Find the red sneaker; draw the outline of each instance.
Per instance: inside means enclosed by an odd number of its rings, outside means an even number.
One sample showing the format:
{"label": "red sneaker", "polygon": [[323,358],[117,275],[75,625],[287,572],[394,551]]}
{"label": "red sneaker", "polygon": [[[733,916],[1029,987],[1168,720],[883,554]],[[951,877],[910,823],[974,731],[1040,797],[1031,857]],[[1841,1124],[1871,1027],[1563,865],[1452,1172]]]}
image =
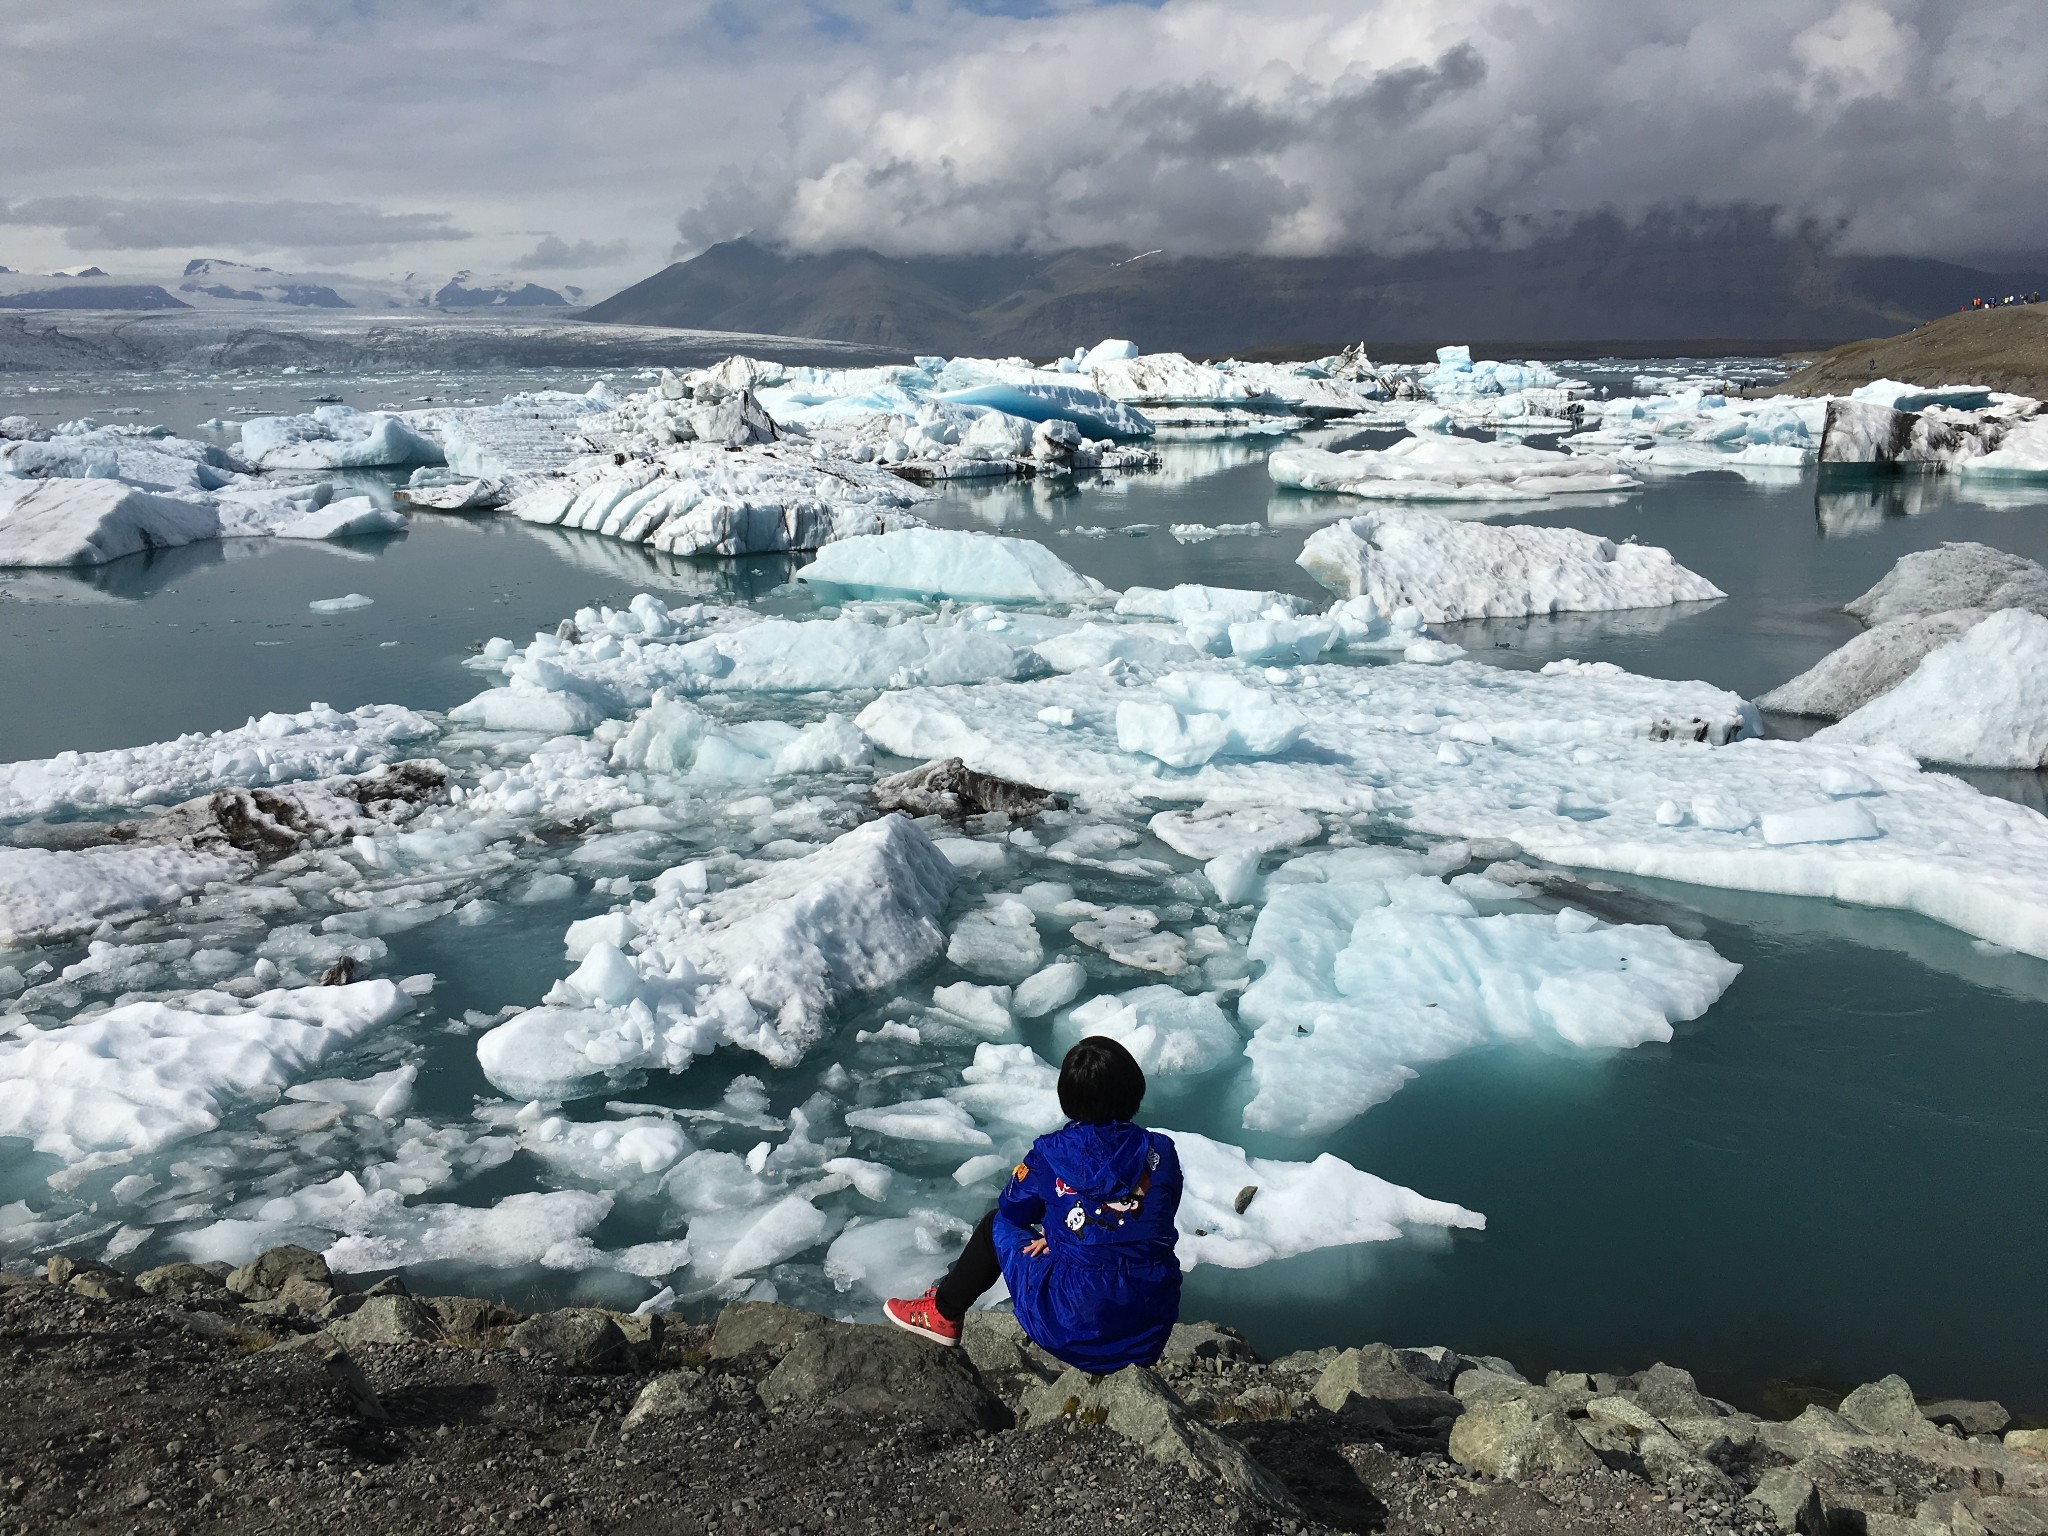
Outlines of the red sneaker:
{"label": "red sneaker", "polygon": [[883,1310],[887,1320],[900,1328],[947,1347],[958,1346],[962,1335],[962,1325],[943,1316],[935,1305],[936,1290],[935,1286],[916,1299],[892,1299],[885,1301]]}

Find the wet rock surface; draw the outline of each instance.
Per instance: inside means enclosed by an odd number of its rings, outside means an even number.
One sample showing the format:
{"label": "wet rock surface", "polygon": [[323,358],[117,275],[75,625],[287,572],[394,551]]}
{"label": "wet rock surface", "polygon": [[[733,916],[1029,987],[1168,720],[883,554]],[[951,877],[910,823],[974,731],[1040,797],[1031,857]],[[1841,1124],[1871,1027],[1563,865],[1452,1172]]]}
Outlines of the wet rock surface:
{"label": "wet rock surface", "polygon": [[1006,1312],[975,1313],[960,1350],[766,1303],[734,1304],[702,1324],[576,1307],[527,1318],[485,1299],[412,1295],[395,1279],[361,1290],[306,1249],[276,1249],[245,1266],[172,1264],[129,1277],[102,1263],[59,1256],[44,1276],[0,1273],[0,1536],[46,1531],[703,1532],[1386,1532],[1401,1536],[1714,1536],[1860,1531],[1885,1536],[2040,1536],[2048,1531],[2048,1439],[2009,1417],[1999,1404],[1921,1397],[1892,1376],[1774,1422],[1735,1411],[1665,1364],[1632,1375],[1552,1373],[1538,1386],[1506,1361],[1436,1348],[1323,1349],[1266,1362],[1226,1327],[1182,1324],[1157,1367],[1092,1378],[1039,1351]]}

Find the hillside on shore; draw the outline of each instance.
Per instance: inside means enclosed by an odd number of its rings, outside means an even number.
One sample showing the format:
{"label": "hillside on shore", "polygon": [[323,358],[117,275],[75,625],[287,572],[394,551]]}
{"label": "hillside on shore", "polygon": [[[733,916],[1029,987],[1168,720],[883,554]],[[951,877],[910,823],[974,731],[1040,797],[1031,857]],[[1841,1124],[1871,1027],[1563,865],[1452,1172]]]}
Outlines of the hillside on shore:
{"label": "hillside on shore", "polygon": [[1846,393],[1876,379],[1887,378],[1920,385],[1978,384],[2013,393],[2048,399],[2048,303],[1952,313],[1903,334],[1849,343],[1820,354],[1778,388],[1780,392],[1811,396]]}

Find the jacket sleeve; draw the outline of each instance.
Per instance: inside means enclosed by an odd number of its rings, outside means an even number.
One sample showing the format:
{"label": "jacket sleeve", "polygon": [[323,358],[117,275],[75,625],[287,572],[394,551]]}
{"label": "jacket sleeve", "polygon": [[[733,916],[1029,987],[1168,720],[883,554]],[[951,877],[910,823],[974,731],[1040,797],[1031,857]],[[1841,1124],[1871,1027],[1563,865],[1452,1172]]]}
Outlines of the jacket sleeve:
{"label": "jacket sleeve", "polygon": [[1155,1131],[1151,1136],[1153,1153],[1158,1160],[1151,1170],[1152,1179],[1150,1197],[1169,1229],[1175,1220],[1183,1193],[1183,1176],[1176,1149],[1171,1138]]}
{"label": "jacket sleeve", "polygon": [[1006,1220],[1020,1227],[1033,1227],[1042,1223],[1045,1213],[1044,1183],[1046,1176],[1042,1167],[1042,1161],[1035,1147],[1014,1168],[998,1199],[998,1212]]}

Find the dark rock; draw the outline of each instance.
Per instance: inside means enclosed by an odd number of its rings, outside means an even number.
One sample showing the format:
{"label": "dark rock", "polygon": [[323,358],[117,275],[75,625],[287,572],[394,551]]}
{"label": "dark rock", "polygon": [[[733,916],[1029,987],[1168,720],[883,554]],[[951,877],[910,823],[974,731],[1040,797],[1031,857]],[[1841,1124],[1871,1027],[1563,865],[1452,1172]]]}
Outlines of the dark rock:
{"label": "dark rock", "polygon": [[486,1342],[495,1332],[514,1327],[523,1321],[523,1314],[488,1301],[468,1297],[436,1296],[422,1299],[422,1304],[433,1317],[446,1340],[467,1344]]}
{"label": "dark rock", "polygon": [[645,1426],[667,1420],[698,1417],[717,1411],[720,1406],[719,1398],[702,1371],[686,1370],[661,1375],[641,1390],[621,1426],[621,1434],[629,1434]]}
{"label": "dark rock", "polygon": [[764,1364],[779,1360],[800,1335],[825,1324],[826,1320],[813,1313],[764,1302],[743,1302],[726,1306],[717,1318],[707,1352],[712,1361],[757,1362]]}
{"label": "dark rock", "polygon": [[247,1264],[229,1274],[224,1281],[225,1288],[249,1302],[275,1300],[282,1294],[288,1281],[297,1278],[332,1290],[332,1276],[321,1254],[300,1246],[286,1245],[266,1251]]}
{"label": "dark rock", "polygon": [[1168,1369],[1186,1366],[1195,1361],[1222,1360],[1256,1363],[1260,1358],[1250,1343],[1234,1330],[1208,1322],[1176,1323],[1162,1352],[1161,1366]]}
{"label": "dark rock", "polygon": [[997,812],[1018,821],[1049,809],[1065,808],[1066,801],[1046,790],[970,770],[958,757],[933,761],[918,768],[877,780],[871,789],[875,805],[883,812],[901,811],[913,816],[936,815],[955,822],[975,816]]}
{"label": "dark rock", "polygon": [[1966,1435],[2001,1434],[2011,1422],[2011,1415],[1998,1402],[1951,1399],[1946,1399],[1918,1405],[1922,1416],[1936,1425],[1952,1424]]}
{"label": "dark rock", "polygon": [[990,1390],[961,1351],[939,1347],[903,1332],[879,1326],[830,1324],[798,1334],[781,1362],[760,1385],[761,1401],[771,1406],[792,1402],[808,1403],[832,1412],[863,1418],[909,1418],[958,1433],[1007,1427],[1012,1416]]}
{"label": "dark rock", "polygon": [[1028,1392],[1020,1411],[1020,1426],[1035,1430],[1069,1420],[1103,1425],[1133,1444],[1152,1460],[1182,1468],[1196,1481],[1213,1481],[1253,1502],[1277,1511],[1292,1511],[1294,1501],[1284,1488],[1240,1446],[1192,1417],[1180,1399],[1151,1370],[1131,1366],[1102,1377],[1071,1368],[1058,1379]]}
{"label": "dark rock", "polygon": [[628,1339],[608,1312],[593,1308],[568,1308],[531,1317],[512,1330],[508,1342],[522,1353],[548,1359],[576,1370],[603,1370],[627,1365],[630,1353]]}
{"label": "dark rock", "polygon": [[1408,1372],[1390,1347],[1377,1344],[1344,1351],[1327,1367],[1313,1389],[1314,1400],[1330,1412],[1341,1414],[1363,1413],[1369,1417],[1383,1416],[1396,1425],[1428,1425],[1443,1417],[1457,1415],[1461,1409],[1460,1400]]}
{"label": "dark rock", "polygon": [[323,986],[341,986],[351,984],[355,979],[359,968],[358,963],[353,955],[344,954],[331,964],[321,976],[319,984]]}

